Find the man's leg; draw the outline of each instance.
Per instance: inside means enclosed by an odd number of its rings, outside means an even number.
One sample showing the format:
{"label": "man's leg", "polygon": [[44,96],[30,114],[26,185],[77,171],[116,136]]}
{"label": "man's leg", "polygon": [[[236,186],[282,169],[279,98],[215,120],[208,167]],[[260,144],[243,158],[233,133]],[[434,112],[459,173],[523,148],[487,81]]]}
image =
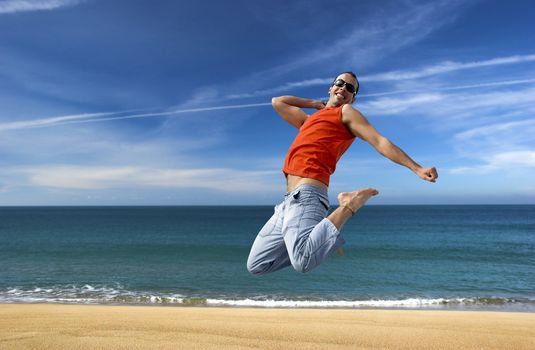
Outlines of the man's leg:
{"label": "man's leg", "polygon": [[284,202],[276,206],[273,215],[262,228],[258,234],[251,248],[247,262],[247,268],[250,273],[257,275],[273,272],[290,265],[290,260],[287,252],[282,233],[283,212]]}
{"label": "man's leg", "polygon": [[328,216],[328,219],[334,224],[336,228],[340,231],[349,218],[353,216],[367,201],[369,198],[378,194],[377,190],[370,188],[348,192],[343,192],[338,195],[339,207]]}
{"label": "man's leg", "polygon": [[379,192],[372,189],[367,189],[339,194],[340,207],[327,218],[328,208],[328,198],[326,194],[307,186],[301,186],[285,199],[285,218],[282,231],[292,266],[299,272],[307,272],[319,265],[334,251],[338,249],[343,245],[344,241],[339,235],[342,226],[369,198]]}
{"label": "man's leg", "polygon": [[308,272],[317,266],[322,262],[338,247],[344,244],[344,240],[340,237],[337,229],[326,217],[328,213],[329,204],[327,192],[321,188],[311,185],[301,185],[293,191],[288,194],[285,200],[284,219],[282,230],[286,246],[291,263],[295,270],[299,272]]}

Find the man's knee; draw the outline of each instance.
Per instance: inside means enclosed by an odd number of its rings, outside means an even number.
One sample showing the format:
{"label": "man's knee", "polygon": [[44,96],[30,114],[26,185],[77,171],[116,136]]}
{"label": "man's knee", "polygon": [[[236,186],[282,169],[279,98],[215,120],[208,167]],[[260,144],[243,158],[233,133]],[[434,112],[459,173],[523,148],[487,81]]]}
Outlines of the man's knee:
{"label": "man's knee", "polygon": [[300,273],[306,273],[312,270],[312,266],[310,263],[310,259],[301,258],[293,261],[292,262],[292,266],[294,270]]}
{"label": "man's knee", "polygon": [[256,275],[261,275],[267,273],[269,268],[272,264],[261,263],[257,263],[248,260],[247,263],[247,269],[251,274]]}

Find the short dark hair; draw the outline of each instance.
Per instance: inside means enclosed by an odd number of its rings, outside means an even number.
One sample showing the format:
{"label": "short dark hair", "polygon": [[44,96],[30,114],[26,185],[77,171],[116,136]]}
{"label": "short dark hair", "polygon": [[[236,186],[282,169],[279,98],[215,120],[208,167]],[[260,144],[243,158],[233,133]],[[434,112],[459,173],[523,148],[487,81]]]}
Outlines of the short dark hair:
{"label": "short dark hair", "polygon": [[[337,76],[344,74],[348,74],[355,78],[356,82],[356,84],[354,96],[356,96],[358,94],[360,86],[360,84],[357,77],[355,73],[351,71],[344,71],[346,72],[339,73]],[[334,81],[333,82],[334,84]]]}

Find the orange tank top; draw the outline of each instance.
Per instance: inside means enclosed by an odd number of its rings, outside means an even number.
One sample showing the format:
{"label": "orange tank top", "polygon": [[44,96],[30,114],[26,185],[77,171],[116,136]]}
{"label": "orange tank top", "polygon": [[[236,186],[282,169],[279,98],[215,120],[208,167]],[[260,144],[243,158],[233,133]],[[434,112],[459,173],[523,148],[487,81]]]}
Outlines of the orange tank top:
{"label": "orange tank top", "polygon": [[330,177],[334,172],[336,168],[336,163],[352,143],[355,138],[342,122],[342,106],[336,107],[324,108],[320,110],[308,117],[301,127],[298,134],[290,147],[285,160],[283,171],[286,176],[289,174],[319,180],[328,186]]}

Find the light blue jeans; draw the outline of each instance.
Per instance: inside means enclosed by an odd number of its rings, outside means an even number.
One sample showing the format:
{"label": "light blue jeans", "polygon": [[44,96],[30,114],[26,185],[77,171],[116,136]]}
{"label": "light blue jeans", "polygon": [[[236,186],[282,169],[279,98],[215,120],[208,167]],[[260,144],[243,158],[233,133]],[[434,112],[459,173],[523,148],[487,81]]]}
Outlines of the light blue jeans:
{"label": "light blue jeans", "polygon": [[270,273],[291,265],[297,272],[308,272],[323,262],[330,254],[334,252],[345,243],[339,232],[331,221],[326,218],[329,206],[327,191],[314,185],[305,184],[286,194],[284,200],[279,204],[275,206],[274,214],[263,227],[258,234],[252,246],[247,263],[247,268],[249,272],[256,275]]}

